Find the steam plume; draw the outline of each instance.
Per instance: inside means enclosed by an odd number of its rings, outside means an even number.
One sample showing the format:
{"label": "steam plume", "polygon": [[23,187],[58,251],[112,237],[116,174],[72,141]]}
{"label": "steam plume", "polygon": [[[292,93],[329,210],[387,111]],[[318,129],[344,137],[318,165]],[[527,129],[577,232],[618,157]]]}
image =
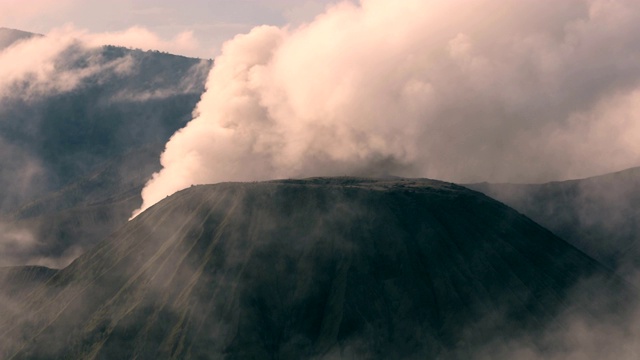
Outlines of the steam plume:
{"label": "steam plume", "polygon": [[640,113],[640,43],[635,35],[640,33],[640,3],[629,0],[571,0],[551,4],[534,0],[489,1],[361,0],[358,5],[346,2],[329,7],[326,12],[309,23],[296,27],[258,27],[225,43],[209,76],[206,92],[194,112],[194,119],[168,142],[161,159],[164,169],[155,175],[143,191],[143,210],[171,193],[192,184],[322,175],[393,173],[406,176],[421,176],[461,182],[488,181],[536,181],[586,176],[636,165],[640,160],[640,124],[635,120]]}

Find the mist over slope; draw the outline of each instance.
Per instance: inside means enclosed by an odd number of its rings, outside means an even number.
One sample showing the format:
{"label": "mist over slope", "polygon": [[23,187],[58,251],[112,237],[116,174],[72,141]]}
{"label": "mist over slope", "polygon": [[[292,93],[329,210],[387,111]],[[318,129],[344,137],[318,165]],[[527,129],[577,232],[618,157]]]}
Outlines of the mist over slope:
{"label": "mist over slope", "polygon": [[637,275],[640,266],[640,168],[633,168],[623,171],[584,179],[538,184],[497,184],[483,183],[466,185],[471,188],[482,192],[516,209],[598,260],[634,281],[640,281]]}
{"label": "mist over slope", "polygon": [[[564,331],[563,313],[578,314],[601,324],[620,323],[626,306],[635,298],[625,285],[601,265],[525,217],[486,196],[452,184],[428,180],[374,180],[358,178],[323,178],[255,183],[232,183],[193,187],[177,193],[132,220],[112,236],[59,272],[22,302],[13,315],[0,318],[0,350],[17,358],[261,358],[325,358],[348,357],[387,358],[479,358],[489,350],[512,350],[510,344],[525,338],[526,349],[548,355],[570,355],[563,337],[550,341],[542,335],[551,329]],[[577,296],[572,295],[576,287],[589,278],[601,280],[582,289]],[[602,301],[601,294],[616,293],[613,302]],[[600,353],[613,350],[604,346]]]}
{"label": "mist over slope", "polygon": [[8,215],[6,229],[13,229],[25,238],[10,240],[5,235],[6,244],[0,264],[6,265],[37,264],[57,268],[64,267],[85,251],[126,223],[130,216],[131,210],[141,204],[140,190],[151,174],[159,168],[158,156],[159,150],[156,146],[137,149],[112,158],[84,176],[56,191],[48,193],[25,205]]}
{"label": "mist over slope", "polygon": [[[60,56],[60,72],[83,72],[88,67],[105,67],[82,79],[70,90],[33,95],[33,83],[27,78],[13,85],[12,93],[0,98],[0,133],[4,150],[2,160],[4,164],[0,178],[8,191],[3,192],[2,204],[4,209],[10,209],[18,203],[30,200],[30,196],[58,188],[83,175],[111,157],[152,144],[161,149],[163,142],[186,122],[203,89],[203,78],[209,66],[196,59],[188,59],[166,54],[128,50],[114,47],[87,49],[74,45]],[[119,68],[112,68],[115,62]],[[186,83],[181,87],[180,80]]]}
{"label": "mist over slope", "polygon": [[202,92],[211,61],[183,57],[155,51],[145,51],[112,46],[95,46],[84,38],[74,39],[72,34],[55,33],[42,36],[11,30],[2,30],[4,34],[23,39],[0,51],[0,189],[0,228],[12,230],[0,233],[0,266],[26,263],[62,267],[126,221],[132,210],[140,205],[140,190],[151,174],[159,169],[159,156],[165,143],[173,133],[186,124]]}

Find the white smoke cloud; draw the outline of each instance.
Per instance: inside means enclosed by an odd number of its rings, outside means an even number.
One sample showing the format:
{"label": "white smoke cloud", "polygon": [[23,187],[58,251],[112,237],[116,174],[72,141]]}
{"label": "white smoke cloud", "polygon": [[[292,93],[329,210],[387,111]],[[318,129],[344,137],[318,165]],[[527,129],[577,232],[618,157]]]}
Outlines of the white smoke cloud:
{"label": "white smoke cloud", "polygon": [[194,113],[194,119],[168,142],[161,160],[164,168],[143,189],[143,210],[171,193],[192,184],[324,175],[391,173],[406,176],[421,176],[461,182],[486,181],[537,181],[585,176],[640,164],[640,138],[637,122],[640,76],[640,43],[634,34],[640,33],[640,3],[629,0],[570,0],[551,4],[534,0],[488,1],[362,0],[358,5],[346,2],[332,6],[311,22],[297,27],[259,27],[226,43],[209,76],[207,90]]}

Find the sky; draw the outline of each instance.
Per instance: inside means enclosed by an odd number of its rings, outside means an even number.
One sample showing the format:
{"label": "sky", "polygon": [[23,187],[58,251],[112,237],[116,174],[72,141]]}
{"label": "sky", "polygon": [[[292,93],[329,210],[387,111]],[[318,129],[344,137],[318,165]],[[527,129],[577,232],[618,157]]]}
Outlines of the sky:
{"label": "sky", "polygon": [[[298,24],[311,20],[336,0],[185,0],[181,1],[167,0],[0,0],[0,27],[4,27],[45,34],[62,27],[71,27],[78,31],[93,33],[107,33],[122,32],[132,28],[143,28],[166,40],[166,48],[162,50],[188,56],[207,58],[212,58],[219,54],[222,43],[240,33],[245,33],[257,25],[270,25],[283,26],[289,24]],[[171,45],[172,40],[180,44]]]}

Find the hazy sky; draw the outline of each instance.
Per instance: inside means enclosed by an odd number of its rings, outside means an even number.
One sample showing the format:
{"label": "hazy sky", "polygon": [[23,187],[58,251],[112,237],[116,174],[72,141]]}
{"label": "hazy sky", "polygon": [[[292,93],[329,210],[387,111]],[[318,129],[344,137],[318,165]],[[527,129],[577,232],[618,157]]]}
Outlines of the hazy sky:
{"label": "hazy sky", "polygon": [[310,20],[323,11],[327,4],[338,2],[335,0],[140,0],[0,0],[0,26],[45,34],[54,29],[64,26],[70,26],[93,33],[114,32],[123,31],[135,26],[143,27],[168,40],[186,32],[193,32],[193,45],[186,51],[183,46],[175,49],[186,56],[211,57],[218,55],[221,43],[239,33],[248,32],[253,26],[266,24],[281,26],[290,23],[295,24]]}

